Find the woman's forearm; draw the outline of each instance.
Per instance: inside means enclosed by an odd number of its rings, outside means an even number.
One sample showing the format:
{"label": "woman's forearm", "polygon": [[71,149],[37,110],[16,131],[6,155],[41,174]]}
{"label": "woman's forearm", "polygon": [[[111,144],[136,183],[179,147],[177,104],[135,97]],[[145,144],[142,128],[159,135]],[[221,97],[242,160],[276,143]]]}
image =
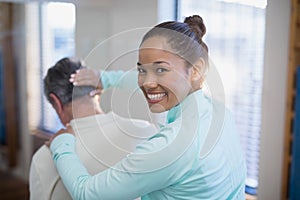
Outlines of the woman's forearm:
{"label": "woman's forearm", "polygon": [[138,87],[137,82],[137,72],[136,70],[132,70],[130,71],[101,71],[101,73],[100,78],[103,89],[106,89],[112,87],[123,88],[134,89]]}

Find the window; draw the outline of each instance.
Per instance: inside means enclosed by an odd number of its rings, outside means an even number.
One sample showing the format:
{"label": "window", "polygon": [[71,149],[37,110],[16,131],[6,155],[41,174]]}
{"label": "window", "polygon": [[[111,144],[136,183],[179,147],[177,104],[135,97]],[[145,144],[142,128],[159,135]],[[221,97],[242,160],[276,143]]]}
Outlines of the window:
{"label": "window", "polygon": [[29,81],[34,80],[28,90],[29,96],[29,123],[32,129],[38,129],[49,133],[53,133],[63,127],[55,111],[45,97],[43,90],[43,79],[46,74],[48,69],[56,63],[61,58],[69,56],[74,56],[75,52],[75,6],[70,3],[54,3],[40,2],[31,4],[31,10],[30,15],[32,15],[30,19],[34,19],[35,15],[39,19],[34,23],[33,21],[29,22],[35,27],[33,34],[36,34],[38,38],[37,47],[39,56],[35,56],[39,59],[37,70],[28,70],[28,78],[30,75]]}
{"label": "window", "polygon": [[246,192],[255,195],[258,184],[259,149],[260,141],[261,119],[261,100],[263,77],[264,44],[265,30],[265,14],[266,0],[213,0],[209,1],[203,0],[188,0],[182,1],[178,0],[178,17],[180,21],[186,16],[197,14],[203,17],[204,22],[207,28],[207,33],[203,38],[209,48],[210,57],[220,74],[224,86],[225,92],[226,103],[230,110],[234,113],[239,131],[242,145],[244,150],[247,166],[247,171]]}

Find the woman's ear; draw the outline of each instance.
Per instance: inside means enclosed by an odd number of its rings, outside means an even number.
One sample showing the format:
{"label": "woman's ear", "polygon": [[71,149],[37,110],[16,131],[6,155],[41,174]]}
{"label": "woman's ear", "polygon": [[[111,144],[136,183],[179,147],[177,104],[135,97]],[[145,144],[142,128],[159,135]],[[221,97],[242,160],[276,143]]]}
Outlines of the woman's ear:
{"label": "woman's ear", "polygon": [[192,79],[193,81],[197,81],[203,79],[204,74],[205,70],[205,62],[203,58],[199,58],[197,62],[193,64],[192,73]]}
{"label": "woman's ear", "polygon": [[50,101],[53,107],[56,111],[59,116],[61,114],[63,110],[63,106],[60,100],[55,94],[51,93],[50,92],[49,96],[51,100],[52,101]]}

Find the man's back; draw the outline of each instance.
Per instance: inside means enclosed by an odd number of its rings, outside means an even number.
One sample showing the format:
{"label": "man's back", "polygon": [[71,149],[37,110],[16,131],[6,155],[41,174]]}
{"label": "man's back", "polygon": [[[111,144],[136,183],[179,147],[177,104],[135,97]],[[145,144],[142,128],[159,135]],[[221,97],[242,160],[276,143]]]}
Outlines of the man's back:
{"label": "man's back", "polygon": [[[76,134],[76,150],[80,158],[89,171],[92,175],[98,173],[111,166],[112,166],[134,150],[136,145],[152,135],[155,134],[156,130],[155,126],[145,121],[139,120],[122,118],[111,112],[110,113],[90,116],[88,117],[75,119],[70,122]],[[30,172],[30,200],[41,199],[71,199],[58,174],[55,167],[50,150],[44,145],[33,155]]]}

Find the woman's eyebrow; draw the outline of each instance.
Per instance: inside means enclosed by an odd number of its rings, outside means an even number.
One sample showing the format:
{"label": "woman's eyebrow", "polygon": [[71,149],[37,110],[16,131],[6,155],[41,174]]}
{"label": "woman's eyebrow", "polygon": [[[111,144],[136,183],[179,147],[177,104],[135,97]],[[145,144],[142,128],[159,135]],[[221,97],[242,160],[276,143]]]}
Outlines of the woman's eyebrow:
{"label": "woman's eyebrow", "polygon": [[[165,61],[156,61],[151,64],[153,64],[157,65],[161,64],[165,64],[169,65],[171,64]],[[137,66],[141,66],[143,65],[139,62],[137,62]]]}
{"label": "woman's eyebrow", "polygon": [[157,61],[152,64],[165,64],[169,65],[171,64],[165,61]]}

